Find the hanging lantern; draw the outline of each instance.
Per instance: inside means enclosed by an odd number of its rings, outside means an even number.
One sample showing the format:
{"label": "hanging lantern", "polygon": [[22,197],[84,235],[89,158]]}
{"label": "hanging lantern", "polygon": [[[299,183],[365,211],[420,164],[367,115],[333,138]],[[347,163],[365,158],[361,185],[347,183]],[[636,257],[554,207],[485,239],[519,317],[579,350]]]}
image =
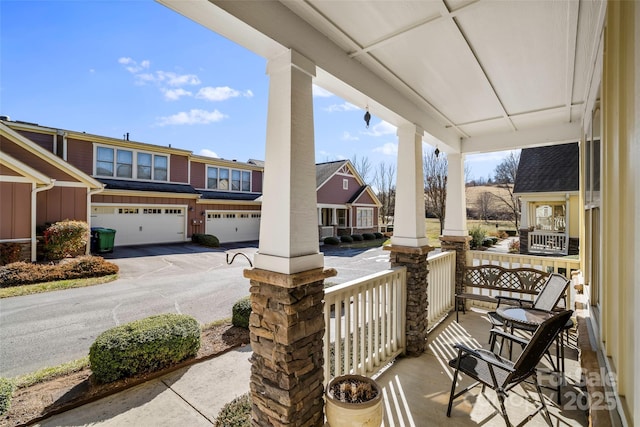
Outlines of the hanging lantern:
{"label": "hanging lantern", "polygon": [[436,146],[436,148],[434,152],[436,158],[438,158],[440,151]]}
{"label": "hanging lantern", "polygon": [[369,128],[370,118],[371,120],[371,115],[368,110],[368,106],[365,114],[364,117],[364,119],[366,123],[366,127],[367,129]]}

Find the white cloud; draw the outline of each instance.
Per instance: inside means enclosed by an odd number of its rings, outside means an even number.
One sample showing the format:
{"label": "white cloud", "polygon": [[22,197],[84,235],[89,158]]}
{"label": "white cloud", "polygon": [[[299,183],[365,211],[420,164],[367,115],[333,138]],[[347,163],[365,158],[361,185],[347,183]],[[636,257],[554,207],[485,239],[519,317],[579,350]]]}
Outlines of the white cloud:
{"label": "white cloud", "polygon": [[345,141],[355,141],[359,140],[359,137],[352,135],[350,132],[346,131],[342,133],[344,134],[343,135],[341,139]]}
{"label": "white cloud", "polygon": [[126,70],[133,74],[136,74],[140,72],[145,69],[148,69],[150,65],[150,61],[144,59],[139,65],[136,61],[129,57],[122,57],[117,60],[120,64],[124,65]]}
{"label": "white cloud", "polygon": [[162,92],[164,93],[165,99],[172,101],[178,100],[180,98],[184,96],[192,96],[192,93],[183,89],[180,88],[176,89],[164,89],[163,87]]}
{"label": "white cloud", "polygon": [[196,75],[192,74],[184,74],[180,75],[173,72],[157,71],[156,74],[156,78],[159,83],[164,83],[170,86],[178,87],[188,85],[197,85],[202,84],[200,80]]}
{"label": "white cloud", "polygon": [[253,97],[253,93],[250,89],[243,92],[231,88],[227,86],[223,87],[204,87],[200,89],[196,95],[196,98],[200,99],[204,99],[210,101],[223,101],[232,98],[243,96],[248,98]]}
{"label": "white cloud", "polygon": [[187,112],[182,112],[172,115],[158,118],[157,123],[158,126],[175,125],[182,125],[205,124],[216,122],[218,122],[228,117],[217,110],[211,111],[212,112],[198,109],[193,109]]}
{"label": "white cloud", "polygon": [[203,156],[211,157],[215,158],[219,158],[219,157],[216,152],[213,151],[208,149],[203,149],[201,150],[200,150],[199,154]]}
{"label": "white cloud", "polygon": [[385,143],[385,144],[379,147],[374,148],[373,151],[381,153],[385,155],[394,156],[392,155],[397,155],[398,147],[399,146],[395,143]]}
{"label": "white cloud", "polygon": [[391,134],[395,135],[397,132],[397,128],[385,121],[381,121],[381,122],[371,127],[369,131],[365,132],[366,135],[377,137]]}
{"label": "white cloud", "polygon": [[323,98],[335,96],[332,93],[314,84],[312,88],[312,95],[315,97],[323,97],[325,97]]}
{"label": "white cloud", "polygon": [[332,112],[340,112],[349,111],[360,110],[360,108],[355,105],[348,102],[345,102],[341,104],[335,104],[331,105],[328,107],[324,108],[325,111]]}

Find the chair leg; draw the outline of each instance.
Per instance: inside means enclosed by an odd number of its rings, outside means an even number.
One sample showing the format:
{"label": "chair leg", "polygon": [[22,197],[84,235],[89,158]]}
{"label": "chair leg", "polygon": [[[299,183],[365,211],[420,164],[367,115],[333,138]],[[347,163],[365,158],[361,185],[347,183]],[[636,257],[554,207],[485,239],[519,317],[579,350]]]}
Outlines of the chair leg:
{"label": "chair leg", "polygon": [[[459,370],[459,366],[458,366],[457,366],[453,377],[451,389],[450,396],[448,404],[447,413],[446,412],[447,417],[450,417],[455,390],[456,383]],[[458,361],[458,365],[459,365],[460,361],[459,359]]]}
{"label": "chair leg", "polygon": [[497,396],[500,404],[501,412],[507,426],[507,427],[511,427],[512,425],[508,417],[508,415],[506,411],[505,402],[504,404],[506,393],[502,390],[497,390]]}
{"label": "chair leg", "polygon": [[541,409],[545,418],[549,424],[549,425],[553,425],[552,424],[551,418],[546,405],[545,403],[544,396],[542,393],[537,377],[538,376],[534,373],[532,376],[535,385],[541,404]]}

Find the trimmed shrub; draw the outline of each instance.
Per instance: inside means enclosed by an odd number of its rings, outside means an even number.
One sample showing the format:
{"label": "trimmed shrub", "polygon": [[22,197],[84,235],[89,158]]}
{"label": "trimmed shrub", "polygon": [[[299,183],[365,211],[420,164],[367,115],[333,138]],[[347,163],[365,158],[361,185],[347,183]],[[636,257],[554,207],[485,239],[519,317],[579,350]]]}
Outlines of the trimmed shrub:
{"label": "trimmed shrub", "polygon": [[90,348],[89,356],[91,369],[97,381],[101,383],[107,383],[148,372],[152,372],[169,366],[196,355],[200,347],[200,339],[201,331],[197,320],[191,316],[175,314],[162,314],[131,322],[108,330],[99,335]]}
{"label": "trimmed shrub", "polygon": [[117,274],[119,270],[118,266],[105,260],[101,257],[91,256],[84,256],[71,259],[66,259],[55,265],[41,264],[36,264],[24,262],[18,262],[0,267],[0,287],[6,287],[38,283],[54,281],[104,276],[112,274]]}
{"label": "trimmed shrub", "polygon": [[374,235],[376,239],[380,239],[384,238],[384,235],[383,234],[379,232],[375,232]]}
{"label": "trimmed shrub", "polygon": [[228,403],[222,408],[217,416],[215,423],[215,427],[250,427],[251,423],[251,415],[252,401],[249,393],[246,393],[238,397]]}
{"label": "trimmed shrub", "polygon": [[327,237],[323,240],[324,244],[333,245],[339,245],[340,243],[340,239],[336,237],[330,236],[332,237]]}
{"label": "trimmed shrub", "polygon": [[363,236],[360,234],[353,234],[351,236],[354,242],[357,241],[363,241]]}
{"label": "trimmed shrub", "polygon": [[363,239],[368,241],[371,240],[375,240],[376,238],[376,236],[372,233],[365,233],[362,235]]}
{"label": "trimmed shrub", "polygon": [[12,394],[14,389],[14,384],[10,380],[6,378],[0,377],[0,415],[4,414],[9,410],[11,403]]}
{"label": "trimmed shrub", "polygon": [[499,239],[496,237],[491,237],[492,245],[494,245],[498,243]]}
{"label": "trimmed shrub", "polygon": [[203,235],[204,237],[204,234],[198,233],[193,233],[191,237],[193,243],[200,243],[200,240]]}
{"label": "trimmed shrub", "polygon": [[482,246],[487,247],[491,247],[493,244],[493,240],[490,238],[489,237],[485,237],[482,242]]}
{"label": "trimmed shrub", "polygon": [[232,310],[232,325],[240,327],[247,329],[249,328],[249,319],[251,312],[251,306],[250,297],[248,296],[239,300],[233,305]]}
{"label": "trimmed shrub", "polygon": [[21,251],[21,246],[17,243],[0,243],[0,265],[5,265],[13,263],[20,261]]}
{"label": "trimmed shrub", "polygon": [[470,245],[473,248],[478,248],[482,246],[484,239],[486,235],[486,231],[481,227],[477,226],[468,231],[472,238]]}
{"label": "trimmed shrub", "polygon": [[354,239],[353,240],[352,236],[347,235],[343,235],[339,237],[342,243],[353,243]]}
{"label": "trimmed shrub", "polygon": [[45,252],[48,258],[54,260],[61,259],[65,257],[78,255],[84,249],[90,238],[90,231],[87,223],[83,221],[64,220],[53,224],[46,229],[44,233],[44,246]]}
{"label": "trimmed shrub", "polygon": [[220,245],[219,240],[216,236],[207,234],[200,234],[198,238],[198,243],[204,246],[211,247],[219,247]]}

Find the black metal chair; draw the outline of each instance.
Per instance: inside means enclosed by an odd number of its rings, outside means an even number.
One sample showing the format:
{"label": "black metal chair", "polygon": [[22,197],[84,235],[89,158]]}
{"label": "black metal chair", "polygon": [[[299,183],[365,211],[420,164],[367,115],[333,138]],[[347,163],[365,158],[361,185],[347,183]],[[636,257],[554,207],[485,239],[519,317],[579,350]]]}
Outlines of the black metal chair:
{"label": "black metal chair", "polygon": [[[552,423],[537,378],[536,367],[572,315],[572,311],[561,311],[542,323],[536,330],[530,340],[526,340],[499,329],[493,329],[491,333],[522,346],[522,351],[517,360],[511,361],[491,351],[480,348],[472,349],[462,344],[458,344],[454,346],[458,351],[458,356],[450,361],[448,365],[455,369],[447,411],[447,416],[450,417],[453,400],[481,383],[484,392],[486,385],[496,391],[500,405],[501,414],[507,425],[511,426],[505,407],[505,399],[509,390],[528,379],[531,378],[539,396],[541,405],[526,419],[529,420],[542,410],[548,422]],[[459,371],[476,380],[476,382],[455,394]]]}

